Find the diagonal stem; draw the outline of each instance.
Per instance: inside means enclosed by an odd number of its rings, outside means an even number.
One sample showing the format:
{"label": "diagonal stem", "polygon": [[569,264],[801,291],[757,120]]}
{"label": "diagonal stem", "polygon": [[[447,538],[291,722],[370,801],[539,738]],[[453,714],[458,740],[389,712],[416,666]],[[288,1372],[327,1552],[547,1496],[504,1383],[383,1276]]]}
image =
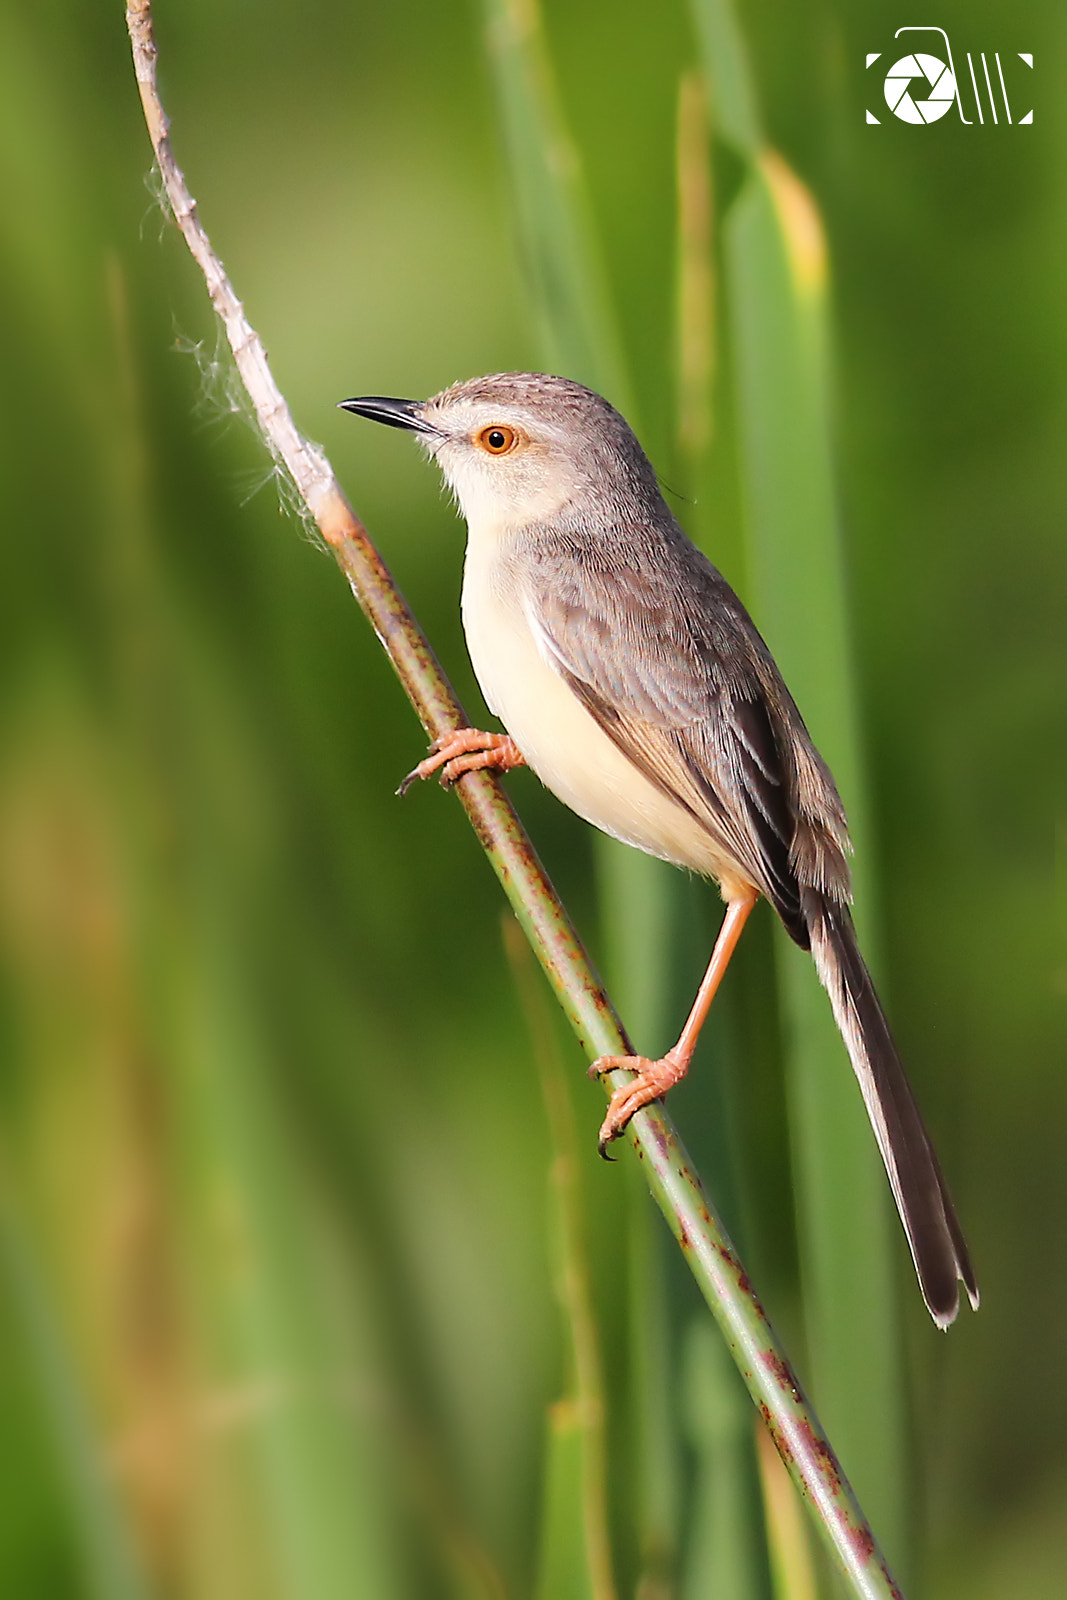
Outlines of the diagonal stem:
{"label": "diagonal stem", "polygon": [[[629,1130],[652,1192],[684,1254],[792,1478],[814,1514],[852,1593],[867,1600],[899,1600],[900,1593],[831,1447],[801,1389],[745,1271],[662,1106],[654,1103],[635,1115]],[[158,95],[151,0],[130,0],[126,14],[139,90],[151,139],[172,214],[203,274],[273,457],[283,464],[339,564],[431,739],[470,725],[427,640],[369,536],[346,499],[323,452],[300,434],[270,369],[265,352],[199,220],[195,203],[171,151],[168,122]],[[633,1053],[631,1044],[496,775],[485,771],[466,774],[456,786],[457,794],[558,999],[590,1059]],[[606,1080],[613,1089],[628,1079],[616,1072]]]}

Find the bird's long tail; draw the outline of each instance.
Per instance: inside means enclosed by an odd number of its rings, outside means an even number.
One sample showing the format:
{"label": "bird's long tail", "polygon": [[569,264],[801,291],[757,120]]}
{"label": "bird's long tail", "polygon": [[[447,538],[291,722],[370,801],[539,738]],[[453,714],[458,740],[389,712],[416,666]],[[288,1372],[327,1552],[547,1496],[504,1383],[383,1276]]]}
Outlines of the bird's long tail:
{"label": "bird's long tail", "polygon": [[917,1107],[869,973],[861,955],[848,908],[811,889],[803,889],[802,906],[809,932],[813,958],[850,1056],[903,1223],[925,1302],[935,1322],[944,1329],[955,1319],[959,1305],[958,1279],[964,1283],[972,1308],[977,1308],[979,1297],[973,1269],[951,1199]]}

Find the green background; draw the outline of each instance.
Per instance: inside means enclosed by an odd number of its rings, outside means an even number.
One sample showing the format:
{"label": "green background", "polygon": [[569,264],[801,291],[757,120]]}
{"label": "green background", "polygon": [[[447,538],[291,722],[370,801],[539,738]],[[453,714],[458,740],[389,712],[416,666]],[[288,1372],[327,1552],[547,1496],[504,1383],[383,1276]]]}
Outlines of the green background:
{"label": "green background", "polygon": [[[392,797],[424,740],[334,565],[288,514],[238,403],[192,263],[143,182],[150,157],[118,7],[3,3],[0,18],[3,543],[0,585],[0,1217],[0,1592],[17,1596],[529,1594],[540,1535],[545,1410],[565,1386],[547,1181],[551,1152],[536,1065],[502,944],[500,895],[455,802],[433,789]],[[1033,127],[910,127],[891,119],[864,59],[910,19],[887,6],[767,2],[740,7],[769,134],[820,204],[831,249],[837,463],[888,1007],[972,1243],[984,1304],[943,1337],[932,1329],[895,1243],[909,1376],[915,1593],[972,1598],[1061,1595],[1067,1551],[1064,997],[1066,993],[1063,676],[1067,23],[1055,4],[949,6],[937,15],[959,51],[1001,51],[1014,101],[1032,87]],[[301,426],[322,442],[476,719],[482,715],[459,629],[462,528],[409,440],[335,411],[347,394],[426,395],[463,376],[539,364],[477,8],[415,0],[402,7],[188,2],[159,8],[162,85],[180,163]],[[555,0],[545,15],[563,106],[581,153],[645,444],[669,482],[673,458],[674,122],[679,75],[695,57],[686,8],[637,0]],[[605,1368],[619,1592],[634,1592],[625,1488],[625,1176],[594,1158],[602,1095],[566,1042]],[[767,1304],[803,1363],[783,1113],[768,1068],[748,1183],[763,1195],[754,1254]],[[521,772],[508,785],[593,952],[602,952],[589,832]],[[672,1108],[717,1193],[708,1090],[693,1082]],[[663,1261],[673,1375],[697,1297],[669,1255]],[[692,1540],[693,1463],[682,1449],[679,1523]],[[737,185],[729,151],[715,151],[717,194]],[[723,526],[719,556],[729,576],[737,535]],[[711,894],[691,900],[695,923],[714,914]]]}

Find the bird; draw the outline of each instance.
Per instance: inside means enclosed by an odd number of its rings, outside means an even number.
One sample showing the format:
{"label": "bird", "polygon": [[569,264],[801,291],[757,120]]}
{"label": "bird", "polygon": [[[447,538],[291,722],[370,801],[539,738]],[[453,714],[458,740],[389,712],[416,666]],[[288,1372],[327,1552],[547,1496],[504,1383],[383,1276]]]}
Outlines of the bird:
{"label": "bird", "polygon": [[792,940],[811,954],[854,1069],[930,1314],[941,1329],[955,1320],[961,1281],[975,1310],[979,1291],[957,1215],[856,936],[852,917],[847,820],[838,791],[764,640],[732,587],[684,532],[663,497],[655,470],[623,416],[599,394],[568,378],[514,371],[457,382],[425,402],[368,395],[339,402],[343,410],[412,433],[437,464],[468,525],[461,612],[471,661],[487,706],[507,731],[461,730],[438,739],[400,787],[435,774],[452,784],[469,771],[529,766],[553,794],[589,823],[638,849],[717,882],[726,910],[705,976],[678,1040],[662,1058],[606,1055],[593,1064],[593,1073],[629,1069],[634,1075],[613,1093],[598,1137],[602,1154],[638,1110],[663,1095],[687,1073],[703,1023],[751,910],[761,896],[770,902]]}

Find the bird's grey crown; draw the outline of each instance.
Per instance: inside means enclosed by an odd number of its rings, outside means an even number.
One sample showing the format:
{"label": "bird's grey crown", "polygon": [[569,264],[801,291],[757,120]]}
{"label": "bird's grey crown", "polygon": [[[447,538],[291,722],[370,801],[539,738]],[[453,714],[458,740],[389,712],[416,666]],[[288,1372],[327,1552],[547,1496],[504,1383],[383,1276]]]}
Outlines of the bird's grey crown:
{"label": "bird's grey crown", "polygon": [[572,380],[548,374],[532,372],[503,372],[457,382],[436,395],[428,404],[446,406],[455,401],[488,402],[498,401],[510,407],[530,406],[542,415],[555,415],[572,423],[587,417],[603,426],[606,422],[632,434],[624,418],[599,394]]}

